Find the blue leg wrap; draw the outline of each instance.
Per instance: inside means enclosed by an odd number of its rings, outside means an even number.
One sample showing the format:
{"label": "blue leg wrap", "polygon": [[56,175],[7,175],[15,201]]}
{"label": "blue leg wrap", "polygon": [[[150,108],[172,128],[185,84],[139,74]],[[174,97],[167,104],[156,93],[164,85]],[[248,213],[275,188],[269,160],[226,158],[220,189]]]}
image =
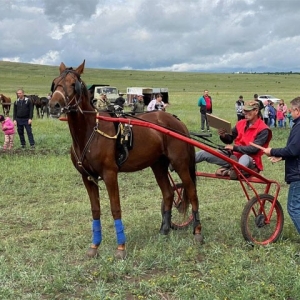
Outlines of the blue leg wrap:
{"label": "blue leg wrap", "polygon": [[92,241],[93,244],[99,246],[102,240],[101,221],[99,220],[93,220],[92,225],[93,236]]}
{"label": "blue leg wrap", "polygon": [[114,221],[115,225],[115,228],[117,237],[117,241],[118,245],[123,244],[125,244],[126,240],[126,238],[124,232],[124,227],[122,223],[121,219],[119,219]]}

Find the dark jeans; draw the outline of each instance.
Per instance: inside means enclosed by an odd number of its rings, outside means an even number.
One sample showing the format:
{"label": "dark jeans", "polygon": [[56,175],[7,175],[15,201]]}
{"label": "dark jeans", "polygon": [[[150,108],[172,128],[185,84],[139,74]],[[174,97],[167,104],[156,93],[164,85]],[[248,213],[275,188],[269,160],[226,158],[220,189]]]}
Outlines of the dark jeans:
{"label": "dark jeans", "polygon": [[28,124],[28,119],[16,119],[17,123],[17,130],[20,140],[21,145],[24,146],[26,145],[26,143],[24,135],[24,127],[26,130],[27,134],[30,145],[33,146],[35,145],[34,137],[33,137],[31,124]]}
{"label": "dark jeans", "polygon": [[207,121],[207,118],[206,113],[201,113],[200,111],[201,117],[201,130],[204,130],[205,124],[206,123],[207,130],[209,130],[209,125]]}

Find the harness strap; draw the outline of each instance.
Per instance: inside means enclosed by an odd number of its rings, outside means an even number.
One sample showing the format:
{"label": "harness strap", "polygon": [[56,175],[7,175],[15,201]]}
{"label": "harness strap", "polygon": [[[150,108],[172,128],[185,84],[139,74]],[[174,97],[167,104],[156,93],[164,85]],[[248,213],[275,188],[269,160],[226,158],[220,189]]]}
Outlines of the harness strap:
{"label": "harness strap", "polygon": [[122,123],[119,123],[117,132],[114,136],[110,136],[105,133],[97,128],[97,125],[95,128],[95,132],[96,132],[107,138],[112,139],[117,139],[118,136],[121,131],[122,125]]}
{"label": "harness strap", "polygon": [[88,175],[87,179],[91,181],[98,185],[98,179],[92,176],[83,166],[82,162],[94,136],[95,136],[96,132],[107,138],[113,139],[117,139],[117,138],[119,134],[122,130],[123,128],[123,124],[121,123],[119,123],[117,132],[114,136],[110,136],[98,129],[99,121],[100,120],[96,119],[96,125],[94,129],[82,152],[81,157],[78,156],[76,152],[73,143],[71,149],[75,157],[77,162],[77,166],[83,169],[83,171]]}

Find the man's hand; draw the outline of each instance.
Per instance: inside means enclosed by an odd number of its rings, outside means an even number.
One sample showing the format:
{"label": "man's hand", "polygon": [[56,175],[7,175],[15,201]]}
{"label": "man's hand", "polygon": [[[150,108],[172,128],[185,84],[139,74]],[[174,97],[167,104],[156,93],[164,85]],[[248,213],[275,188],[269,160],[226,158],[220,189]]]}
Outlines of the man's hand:
{"label": "man's hand", "polygon": [[28,121],[29,126],[32,122],[32,120],[30,118]]}
{"label": "man's hand", "polygon": [[223,148],[227,150],[233,151],[233,145],[227,145]]}
{"label": "man's hand", "polygon": [[265,154],[268,156],[271,156],[271,152],[272,148],[263,148],[261,149],[264,153]]}
{"label": "man's hand", "polygon": [[225,129],[218,129],[218,133],[223,139],[225,137],[226,133],[227,133]]}
{"label": "man's hand", "polygon": [[273,163],[274,163],[278,162],[282,160],[282,157],[276,157],[272,156],[267,159],[269,160]]}

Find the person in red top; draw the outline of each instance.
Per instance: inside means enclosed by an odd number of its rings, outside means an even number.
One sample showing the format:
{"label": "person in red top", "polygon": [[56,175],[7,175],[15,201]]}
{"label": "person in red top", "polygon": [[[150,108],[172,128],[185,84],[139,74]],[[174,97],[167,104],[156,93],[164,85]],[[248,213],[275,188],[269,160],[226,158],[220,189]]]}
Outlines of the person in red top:
{"label": "person in red top", "polygon": [[[228,156],[238,161],[242,165],[258,172],[263,171],[263,166],[261,158],[263,154],[262,150],[250,145],[250,141],[263,147],[268,147],[270,141],[272,137],[272,132],[260,117],[259,112],[259,104],[255,101],[251,101],[244,105],[244,109],[245,119],[238,121],[232,129],[232,134],[227,133],[224,129],[219,129],[218,133],[222,141],[227,144],[224,148],[228,151]],[[231,179],[237,179],[237,173],[232,169],[230,164],[224,160],[213,155],[203,150],[196,152],[196,163],[204,161],[222,166],[217,170],[216,174],[225,176],[229,174]],[[235,145],[232,145],[233,141]]]}
{"label": "person in red top", "polygon": [[212,100],[211,96],[208,95],[208,90],[204,90],[204,92],[203,96],[200,97],[198,101],[198,106],[200,107],[201,125],[201,131],[204,131],[205,123],[206,125],[207,131],[211,131],[209,129],[209,123],[208,125],[206,114],[208,113],[212,113]]}
{"label": "person in red top", "polygon": [[278,123],[278,127],[282,128],[284,125],[284,118],[285,118],[283,110],[283,104],[279,104],[277,109],[276,116]]}
{"label": "person in red top", "polygon": [[[277,108],[277,113],[279,109],[280,110],[281,110],[283,114],[283,118],[280,113],[280,116],[282,120],[282,122],[279,122],[278,116],[277,115],[278,125],[280,127],[286,127],[286,120],[287,112],[288,108],[287,110],[287,105],[285,104],[283,99],[281,99],[278,104],[276,110]],[[280,126],[281,125],[283,126]]]}

